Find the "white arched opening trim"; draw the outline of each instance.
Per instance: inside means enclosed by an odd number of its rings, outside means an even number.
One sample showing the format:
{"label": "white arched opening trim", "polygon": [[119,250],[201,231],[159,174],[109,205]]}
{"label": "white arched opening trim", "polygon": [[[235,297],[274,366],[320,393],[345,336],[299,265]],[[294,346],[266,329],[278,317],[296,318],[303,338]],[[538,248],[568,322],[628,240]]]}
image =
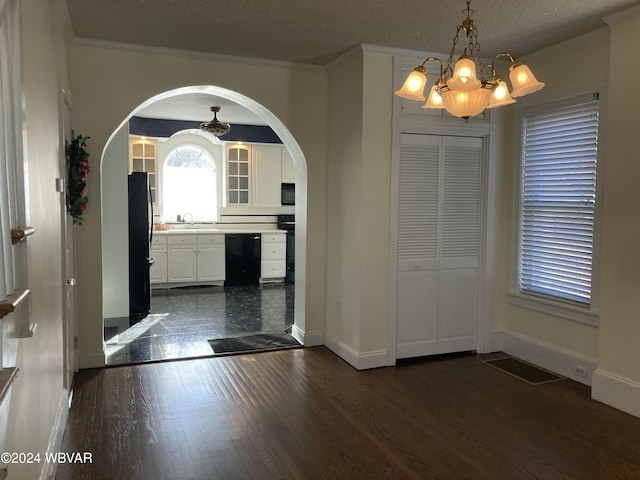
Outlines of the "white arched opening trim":
{"label": "white arched opening trim", "polygon": [[107,141],[101,156],[101,165],[112,141],[127,124],[132,117],[145,108],[159,101],[179,95],[194,94],[207,94],[232,101],[242,106],[257,116],[275,132],[289,152],[294,164],[296,176],[296,203],[295,207],[296,223],[296,244],[295,303],[294,324],[292,333],[301,343],[305,344],[306,276],[307,188],[307,167],[304,155],[299,145],[291,133],[286,127],[272,112],[262,105],[246,96],[234,91],[219,87],[206,85],[177,88],[157,95],[148,99],[131,112],[114,131]]}

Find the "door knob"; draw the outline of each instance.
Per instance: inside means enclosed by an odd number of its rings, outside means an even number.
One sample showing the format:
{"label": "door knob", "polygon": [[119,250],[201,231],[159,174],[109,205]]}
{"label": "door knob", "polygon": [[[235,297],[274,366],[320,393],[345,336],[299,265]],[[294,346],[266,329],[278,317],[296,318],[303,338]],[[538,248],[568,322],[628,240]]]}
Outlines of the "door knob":
{"label": "door knob", "polygon": [[75,286],[76,282],[76,278],[72,277],[68,279],[67,280],[67,284],[71,286]]}

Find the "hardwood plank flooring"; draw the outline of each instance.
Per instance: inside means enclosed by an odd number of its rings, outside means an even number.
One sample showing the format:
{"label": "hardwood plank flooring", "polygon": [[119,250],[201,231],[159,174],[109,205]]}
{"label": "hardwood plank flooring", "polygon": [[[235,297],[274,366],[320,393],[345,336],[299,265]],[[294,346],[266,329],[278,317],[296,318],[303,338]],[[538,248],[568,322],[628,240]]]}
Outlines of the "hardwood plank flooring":
{"label": "hardwood plank flooring", "polygon": [[589,388],[568,380],[533,387],[480,362],[490,356],[467,355],[409,361],[397,366],[359,372],[323,347],[79,371],[62,451],[93,453],[93,464],[60,464],[56,479],[157,479],[484,479],[640,479],[640,420],[589,399]]}

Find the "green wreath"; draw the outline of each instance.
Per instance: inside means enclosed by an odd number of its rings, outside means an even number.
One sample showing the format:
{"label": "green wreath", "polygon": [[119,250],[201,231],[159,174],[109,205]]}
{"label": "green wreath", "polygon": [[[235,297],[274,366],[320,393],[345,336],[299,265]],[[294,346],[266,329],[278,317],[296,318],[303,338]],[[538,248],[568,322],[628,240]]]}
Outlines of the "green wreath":
{"label": "green wreath", "polygon": [[67,157],[68,183],[66,196],[68,213],[73,219],[73,223],[81,225],[83,221],[82,215],[86,209],[88,203],[87,188],[87,181],[89,170],[89,154],[86,149],[86,141],[91,137],[83,137],[79,135],[67,145],[66,151]]}

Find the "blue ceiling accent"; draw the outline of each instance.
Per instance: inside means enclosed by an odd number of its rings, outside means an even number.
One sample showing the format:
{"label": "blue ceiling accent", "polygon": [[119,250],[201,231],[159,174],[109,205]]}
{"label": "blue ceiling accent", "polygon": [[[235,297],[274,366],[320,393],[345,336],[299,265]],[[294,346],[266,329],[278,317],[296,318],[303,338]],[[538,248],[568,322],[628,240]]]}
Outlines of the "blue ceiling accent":
{"label": "blue ceiling accent", "polygon": [[[200,122],[190,121],[171,120],[153,119],[133,116],[129,121],[129,133],[136,135],[160,138],[168,138],[177,132],[191,129],[195,129],[199,130]],[[221,141],[257,143],[267,143],[282,144],[282,142],[272,129],[268,126],[231,124],[231,131],[223,136],[218,137]]]}

